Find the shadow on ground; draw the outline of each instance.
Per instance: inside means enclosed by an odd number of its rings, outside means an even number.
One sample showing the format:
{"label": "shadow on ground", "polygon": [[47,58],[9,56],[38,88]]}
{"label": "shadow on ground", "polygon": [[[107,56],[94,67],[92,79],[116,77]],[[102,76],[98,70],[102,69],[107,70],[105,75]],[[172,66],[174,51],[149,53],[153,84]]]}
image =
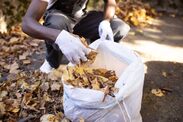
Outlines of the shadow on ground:
{"label": "shadow on ground", "polygon": [[[143,96],[142,105],[142,109],[141,111],[143,119],[144,122],[182,122],[183,120],[183,103],[182,105],[183,97],[183,69],[183,63],[164,62],[160,61],[151,61],[144,63],[147,67],[147,72],[145,76],[144,92]],[[153,89],[157,89],[159,88],[163,88],[170,89],[170,90],[166,95],[162,97],[158,97],[152,94],[151,91]],[[162,75],[162,72],[166,72],[166,77]]]}
{"label": "shadow on ground", "polygon": [[153,41],[157,43],[166,45],[171,46],[179,47],[183,47],[183,42],[182,44],[183,38],[183,18],[179,17],[174,18],[172,17],[166,16],[162,16],[158,18],[153,20],[152,23],[151,27],[146,27],[142,29],[136,28],[131,28],[132,32],[128,34],[130,35],[124,40],[130,40],[129,43],[134,43],[134,44],[139,40]]}

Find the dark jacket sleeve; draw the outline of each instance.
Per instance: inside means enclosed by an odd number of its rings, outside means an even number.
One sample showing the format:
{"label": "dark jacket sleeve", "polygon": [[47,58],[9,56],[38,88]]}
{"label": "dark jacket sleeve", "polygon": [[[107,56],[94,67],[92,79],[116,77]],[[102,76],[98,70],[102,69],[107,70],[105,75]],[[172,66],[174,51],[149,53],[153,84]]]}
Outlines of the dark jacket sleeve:
{"label": "dark jacket sleeve", "polygon": [[107,1],[109,0],[104,0],[105,3],[109,2]]}

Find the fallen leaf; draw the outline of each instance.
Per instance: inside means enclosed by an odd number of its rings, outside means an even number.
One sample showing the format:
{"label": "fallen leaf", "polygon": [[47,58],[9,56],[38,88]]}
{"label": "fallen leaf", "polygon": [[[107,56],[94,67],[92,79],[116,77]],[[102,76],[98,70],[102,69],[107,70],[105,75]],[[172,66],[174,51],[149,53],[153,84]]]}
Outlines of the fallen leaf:
{"label": "fallen leaf", "polygon": [[9,73],[17,74],[19,71],[18,69],[19,67],[18,63],[14,62],[11,66],[10,64],[10,69]]}
{"label": "fallen leaf", "polygon": [[18,93],[15,93],[15,94],[17,98],[17,99],[22,97],[22,94]]}
{"label": "fallen leaf", "polygon": [[9,93],[6,91],[0,91],[0,98],[6,97],[5,96]]}
{"label": "fallen leaf", "polygon": [[21,55],[19,55],[19,60],[25,60],[29,54],[29,52],[25,52]]}
{"label": "fallen leaf", "polygon": [[55,115],[51,114],[46,114],[42,116],[41,115],[40,122],[59,122],[59,120]]}
{"label": "fallen leaf", "polygon": [[43,96],[44,101],[49,102],[51,102],[51,99],[47,92],[45,92]]}
{"label": "fallen leaf", "polygon": [[19,41],[20,40],[16,37],[12,37],[9,42],[9,43],[13,45],[18,43]]}
{"label": "fallen leaf", "polygon": [[29,86],[31,87],[29,88],[31,91],[35,91],[38,87],[40,85],[40,81],[35,81],[37,82],[33,82],[35,83]]}
{"label": "fallen leaf", "polygon": [[20,108],[13,108],[15,109],[11,110],[11,112],[15,113],[19,112]]}
{"label": "fallen leaf", "polygon": [[2,102],[0,102],[0,115],[4,115],[6,110],[5,109],[5,104]]}
{"label": "fallen leaf", "polygon": [[32,93],[25,93],[23,99],[23,103],[26,105],[28,105],[30,102],[32,98]]}
{"label": "fallen leaf", "polygon": [[60,90],[61,84],[57,82],[54,82],[51,86],[51,91],[53,91]]}
{"label": "fallen leaf", "polygon": [[27,82],[23,81],[18,81],[22,83],[20,84],[22,84],[20,88],[25,89],[29,89],[30,87],[30,86]]}
{"label": "fallen leaf", "polygon": [[42,91],[46,91],[44,92],[48,91],[49,87],[49,83],[47,82],[43,82],[40,87]]}
{"label": "fallen leaf", "polygon": [[164,71],[163,70],[162,75],[165,77],[167,77],[167,73]]}
{"label": "fallen leaf", "polygon": [[20,104],[18,100],[16,99],[6,99],[4,102],[4,103],[6,106],[6,111],[10,111],[15,113],[19,111],[20,109]]}
{"label": "fallen leaf", "polygon": [[3,66],[4,68],[9,70],[11,66],[10,64],[4,64]]}
{"label": "fallen leaf", "polygon": [[152,89],[151,92],[153,94],[156,96],[161,97],[165,95],[163,91],[160,89]]}
{"label": "fallen leaf", "polygon": [[30,42],[30,45],[34,47],[38,47],[39,46],[38,42],[36,42],[37,39],[33,40]]}
{"label": "fallen leaf", "polygon": [[28,60],[23,60],[23,64],[27,65],[25,64],[31,64],[31,61],[27,59]]}

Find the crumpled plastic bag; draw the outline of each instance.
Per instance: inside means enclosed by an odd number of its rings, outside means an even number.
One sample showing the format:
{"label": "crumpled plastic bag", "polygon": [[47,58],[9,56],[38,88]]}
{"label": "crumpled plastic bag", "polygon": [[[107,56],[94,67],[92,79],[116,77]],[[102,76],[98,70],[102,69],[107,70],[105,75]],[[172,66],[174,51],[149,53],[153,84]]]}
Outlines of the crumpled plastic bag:
{"label": "crumpled plastic bag", "polygon": [[143,122],[140,114],[142,94],[143,89],[144,77],[144,67],[142,62],[138,55],[133,51],[129,49],[121,44],[109,41],[103,41],[97,40],[89,46],[97,50],[98,54],[94,62],[90,67],[97,68],[104,68],[110,70],[114,70],[119,78],[115,85],[116,88],[119,88],[119,92],[115,94],[115,97],[110,97],[112,96],[107,95],[104,102],[102,102],[103,96],[104,98],[104,93],[100,91],[89,89],[80,88],[76,88],[70,85],[65,84],[63,80],[64,88],[64,98],[63,100],[64,112],[67,118],[74,122],[79,121],[81,117],[87,122],[95,122],[93,121],[100,122]]}

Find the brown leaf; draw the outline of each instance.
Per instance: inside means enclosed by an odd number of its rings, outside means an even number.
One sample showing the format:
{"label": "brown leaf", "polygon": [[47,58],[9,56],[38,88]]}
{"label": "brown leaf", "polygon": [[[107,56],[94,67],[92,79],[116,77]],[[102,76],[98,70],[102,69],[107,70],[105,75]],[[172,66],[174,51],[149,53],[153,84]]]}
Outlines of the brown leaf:
{"label": "brown leaf", "polygon": [[60,90],[61,86],[61,84],[57,82],[53,82],[53,84],[51,86],[51,91],[53,91]]}
{"label": "brown leaf", "polygon": [[30,102],[32,98],[32,93],[25,93],[23,99],[23,103],[26,105],[28,105]]}
{"label": "brown leaf", "polygon": [[18,100],[16,99],[7,99],[3,102],[6,104],[6,110],[9,111],[16,113],[20,110],[20,104]]}
{"label": "brown leaf", "polygon": [[0,102],[0,115],[4,115],[6,113],[5,110],[6,112],[5,108],[5,104],[2,102]]}
{"label": "brown leaf", "polygon": [[25,52],[21,55],[19,55],[19,60],[25,60],[29,54],[29,52]]}
{"label": "brown leaf", "polygon": [[47,82],[43,82],[40,87],[42,91],[46,91],[44,92],[48,91],[49,87],[49,83]]}
{"label": "brown leaf", "polygon": [[10,44],[14,44],[13,45],[18,43],[19,41],[20,40],[16,37],[12,37],[9,42]]}
{"label": "brown leaf", "polygon": [[15,62],[11,65],[10,64],[10,69],[9,73],[17,74],[19,72],[18,67],[19,69],[19,65]]}
{"label": "brown leaf", "polygon": [[30,44],[30,45],[34,47],[38,47],[39,45],[37,41],[37,39],[35,39],[31,41]]}
{"label": "brown leaf", "polygon": [[0,91],[0,99],[6,96],[8,93],[7,91]]}

